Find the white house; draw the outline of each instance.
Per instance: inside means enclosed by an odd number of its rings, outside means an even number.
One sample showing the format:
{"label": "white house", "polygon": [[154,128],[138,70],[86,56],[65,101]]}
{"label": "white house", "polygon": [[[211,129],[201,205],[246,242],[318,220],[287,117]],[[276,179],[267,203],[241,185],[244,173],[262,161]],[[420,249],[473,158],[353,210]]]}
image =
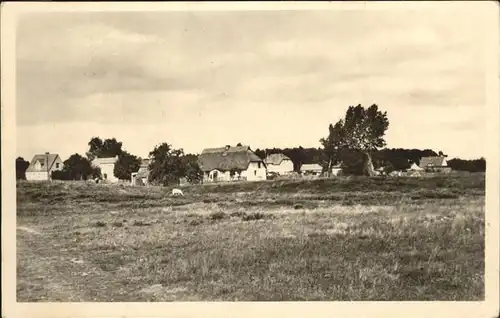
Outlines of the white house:
{"label": "white house", "polygon": [[447,164],[446,156],[442,155],[438,155],[440,156],[426,157],[422,157],[419,164],[419,167],[427,171],[438,172],[443,172],[447,173],[451,172],[452,169]]}
{"label": "white house", "polygon": [[318,164],[303,164],[300,169],[301,173],[305,175],[316,175],[316,176],[321,174],[323,170],[322,166],[321,166]]}
{"label": "white house", "polygon": [[141,165],[138,171],[131,174],[131,184],[134,185],[147,185],[148,183],[148,179],[150,171],[149,170],[149,166],[150,160],[148,159],[143,159],[141,163]]}
{"label": "white house", "polygon": [[198,161],[200,168],[203,172],[203,183],[233,181],[240,180],[253,181],[266,180],[267,169],[265,162],[252,151],[249,146],[239,146],[233,147],[228,145],[224,147],[204,149],[198,157]]}
{"label": "white house", "polygon": [[291,159],[285,155],[281,153],[277,153],[275,154],[271,154],[266,157],[265,161],[267,168],[267,172],[270,173],[272,172],[281,175],[285,175],[293,173],[294,169],[293,163]]}
{"label": "white house", "polygon": [[100,168],[101,173],[103,180],[111,182],[118,182],[119,180],[118,178],[114,176],[114,169],[115,165],[118,160],[118,156],[114,157],[102,158],[95,158],[92,162],[92,166]]}
{"label": "white house", "polygon": [[51,180],[51,173],[54,171],[63,169],[63,163],[61,159],[58,154],[51,154],[47,152],[44,154],[36,154],[31,161],[26,171],[26,179],[30,181],[38,181]]}

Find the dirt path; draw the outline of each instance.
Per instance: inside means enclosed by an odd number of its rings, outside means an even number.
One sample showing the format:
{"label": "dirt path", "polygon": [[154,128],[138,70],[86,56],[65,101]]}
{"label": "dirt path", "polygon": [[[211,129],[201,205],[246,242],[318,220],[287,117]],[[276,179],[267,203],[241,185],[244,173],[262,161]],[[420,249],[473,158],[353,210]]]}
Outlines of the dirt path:
{"label": "dirt path", "polygon": [[[77,284],[73,279],[69,279],[68,274],[73,271],[79,272],[77,266],[60,258],[52,245],[39,237],[44,234],[35,229],[21,226],[18,231],[17,240],[17,301],[21,302],[44,301],[80,301],[87,300],[84,282]],[[60,271],[61,267],[66,267],[67,271]]]}

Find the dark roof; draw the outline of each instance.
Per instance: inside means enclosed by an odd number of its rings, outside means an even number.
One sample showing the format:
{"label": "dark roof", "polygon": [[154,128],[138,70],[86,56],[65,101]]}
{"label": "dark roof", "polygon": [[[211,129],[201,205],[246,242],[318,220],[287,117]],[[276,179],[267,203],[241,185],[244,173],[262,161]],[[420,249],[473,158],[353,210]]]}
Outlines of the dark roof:
{"label": "dark roof", "polygon": [[435,157],[423,157],[421,158],[419,166],[422,168],[428,167],[429,165],[431,166],[438,167],[443,166],[446,158],[444,157],[437,156]]}
{"label": "dark roof", "polygon": [[[48,153],[50,154],[36,154],[31,161],[29,166],[26,171],[27,172],[31,172],[46,171],[51,169],[59,155],[57,154],[52,154]],[[44,166],[41,170],[39,170],[35,169],[35,165],[39,160]],[[48,160],[48,165],[47,163]]]}
{"label": "dark roof", "polygon": [[281,153],[274,153],[276,154],[271,154],[266,157],[265,162],[266,164],[279,165],[280,165],[283,160],[291,160],[290,158],[285,155]]}
{"label": "dark roof", "polygon": [[231,169],[246,170],[250,162],[263,162],[263,160],[256,155],[248,146],[227,147],[204,149],[198,157],[198,160],[201,170],[206,172],[216,169],[220,171],[230,171]]}

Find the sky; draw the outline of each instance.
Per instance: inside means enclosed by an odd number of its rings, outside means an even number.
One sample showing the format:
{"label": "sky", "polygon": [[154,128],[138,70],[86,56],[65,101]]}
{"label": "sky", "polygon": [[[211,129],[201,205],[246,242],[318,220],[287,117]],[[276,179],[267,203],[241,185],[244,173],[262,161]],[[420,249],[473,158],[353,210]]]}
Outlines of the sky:
{"label": "sky", "polygon": [[327,135],[328,125],[342,118],[348,106],[377,104],[388,116],[390,123],[386,136],[387,147],[441,150],[450,157],[469,159],[484,156],[484,144],[477,141],[484,138],[486,97],[485,82],[486,71],[484,58],[485,36],[481,15],[469,10],[452,11],[434,10],[399,11],[367,10],[352,11],[221,11],[161,12],[67,12],[25,13],[18,22],[16,41],[16,85],[17,155],[30,160],[35,153],[58,153],[64,159],[75,153],[85,154],[91,137],[116,138],[123,142],[123,149],[145,158],[155,145],[165,142],[191,153],[198,153],[207,148],[244,143],[254,149],[268,147],[320,147],[319,139]]}

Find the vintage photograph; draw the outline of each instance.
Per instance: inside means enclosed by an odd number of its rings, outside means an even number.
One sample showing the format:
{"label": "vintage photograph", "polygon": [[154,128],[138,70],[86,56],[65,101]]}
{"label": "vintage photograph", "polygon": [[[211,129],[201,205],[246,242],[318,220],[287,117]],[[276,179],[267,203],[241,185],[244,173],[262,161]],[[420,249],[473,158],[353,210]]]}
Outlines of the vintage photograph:
{"label": "vintage photograph", "polygon": [[431,5],[391,11],[359,6],[349,10],[287,10],[285,4],[282,10],[127,10],[28,12],[18,15],[15,36],[15,156],[16,200],[16,302],[341,301],[485,301],[486,174],[492,164],[489,160],[488,120],[487,100],[487,46],[491,40],[483,14],[466,6],[434,9]]}

